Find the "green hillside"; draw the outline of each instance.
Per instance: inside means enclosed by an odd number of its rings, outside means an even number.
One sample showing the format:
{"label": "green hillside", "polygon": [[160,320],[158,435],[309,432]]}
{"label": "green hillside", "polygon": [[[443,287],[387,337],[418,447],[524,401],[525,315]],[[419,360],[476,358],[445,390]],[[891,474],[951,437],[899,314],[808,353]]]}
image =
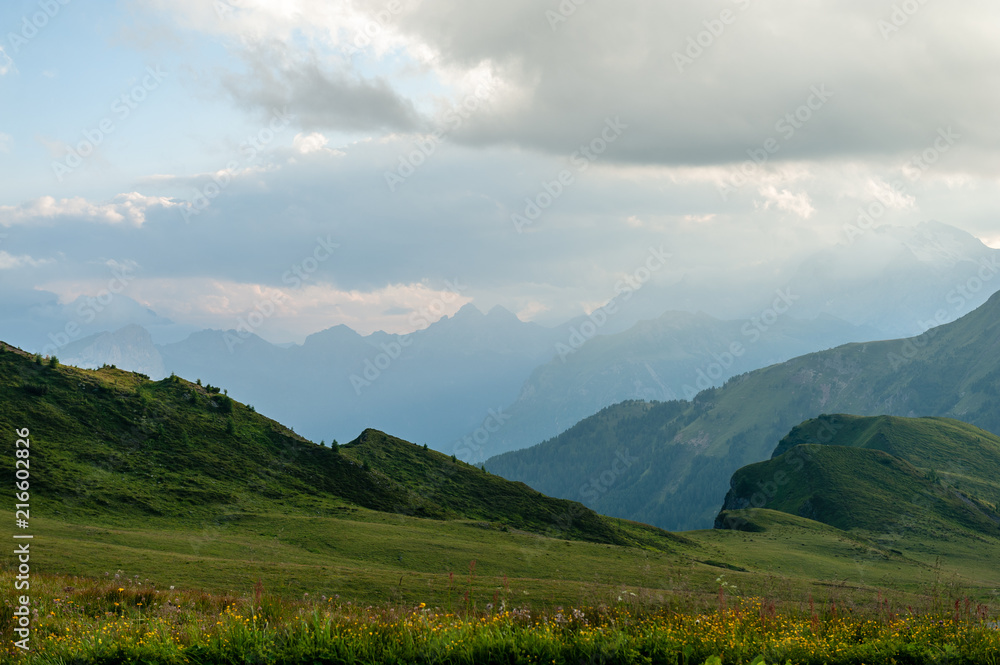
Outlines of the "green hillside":
{"label": "green hillside", "polygon": [[[92,371],[48,364],[7,346],[0,356],[0,432],[29,427],[33,437],[32,460],[41,471],[31,479],[38,513],[67,519],[119,523],[154,517],[197,519],[218,515],[283,511],[316,516],[337,514],[350,506],[436,519],[484,520],[498,525],[538,533],[558,532],[560,538],[619,544],[636,542],[632,531],[573,502],[549,498],[519,483],[513,483],[432,451],[370,429],[340,451],[310,442],[212,387],[172,377],[159,381],[111,368]],[[648,543],[671,537],[660,530],[647,527]],[[15,437],[4,437],[0,453],[12,457]]]}
{"label": "green hillside", "polygon": [[[995,506],[936,481],[930,474],[899,458],[879,450],[823,445],[800,445],[771,460],[744,467],[734,474],[732,485],[723,505],[724,512],[752,507],[764,507],[821,522],[844,530],[863,529],[872,532],[886,531],[904,514],[912,521],[913,535],[929,539],[947,540],[955,532],[1000,537],[1000,519]],[[717,519],[717,526],[726,526],[725,519]]]}
{"label": "green hillside", "polygon": [[[808,355],[730,379],[722,388],[704,391],[691,402],[638,405],[631,402],[613,406],[585,420],[559,436],[529,449],[500,455],[486,462],[486,469],[510,479],[519,480],[547,494],[577,500],[601,513],[638,520],[672,530],[710,527],[727,490],[730,477],[740,467],[769,458],[777,444],[794,426],[824,413],[841,412],[863,415],[939,416],[959,419],[995,433],[1000,433],[1000,411],[995,408],[1000,393],[1000,294],[995,294],[986,304],[963,318],[910,339],[848,345]],[[617,451],[627,449],[633,464],[608,471]],[[602,475],[608,482],[591,491]]]}
{"label": "green hillside", "polygon": [[[731,488],[715,521],[716,528],[749,535],[759,541],[792,537],[808,552],[807,540],[822,533],[822,529],[801,530],[803,525],[820,523],[839,530],[857,551],[852,557],[869,580],[871,561],[897,562],[901,566],[940,566],[942,562],[984,582],[995,578],[994,562],[1000,550],[1000,513],[997,502],[997,463],[1000,459],[1000,438],[962,422],[940,418],[859,417],[840,415],[825,415],[798,425],[782,440],[771,459],[744,467],[732,475]],[[819,558],[845,556],[830,550]],[[797,524],[788,520],[797,520],[801,538],[790,529]],[[830,570],[828,562],[816,564]]]}
{"label": "green hillside", "polygon": [[512,482],[475,467],[370,428],[357,439],[341,449],[345,456],[371,468],[395,496],[406,496],[406,503],[393,506],[393,512],[446,519],[482,520],[502,529],[513,528],[558,536],[562,538],[625,545],[660,545],[664,542],[683,542],[682,538],[644,525],[626,526],[621,521],[600,516],[579,504],[548,497],[520,482]]}
{"label": "green hillside", "polygon": [[890,416],[866,417],[839,414],[820,416],[795,427],[778,445],[773,454],[774,459],[798,445],[817,443],[832,446],[845,446],[879,450],[906,461],[921,469],[931,480],[978,497],[994,505],[1000,505],[1000,437],[969,424],[948,418],[905,418]]}
{"label": "green hillside", "polygon": [[[392,490],[378,486],[371,474],[329,448],[310,443],[287,428],[216,391],[175,377],[153,382],[141,375],[110,368],[91,371],[39,362],[20,351],[7,347],[0,355],[0,431],[29,428],[34,443],[30,457],[38,471],[32,474],[35,505],[40,514],[78,520],[101,519],[115,521],[160,516],[199,518],[224,512],[256,511],[281,506],[300,511],[333,510],[346,503],[387,511],[404,498]],[[11,457],[15,442],[10,434],[0,441],[0,452]]]}
{"label": "green hillside", "polygon": [[[903,597],[918,602],[938,574],[926,560],[892,556],[839,529],[793,516],[773,517],[760,533],[717,530],[674,535],[643,524],[599,516],[576,503],[551,498],[435,452],[373,430],[336,450],[315,444],[210,387],[175,378],[156,382],[112,368],[93,371],[51,366],[6,346],[0,358],[0,443],[7,460],[12,459],[16,430],[31,429],[31,532],[42,546],[31,557],[41,571],[98,578],[120,573],[165,587],[175,585],[221,593],[249,594],[258,580],[271,592],[290,597],[321,593],[363,603],[433,604],[448,609],[467,596],[480,607],[502,596],[512,603],[540,606],[613,603],[624,595],[654,605],[693,607],[714,602],[721,572],[747,592],[789,599],[839,597],[848,579],[859,598],[873,597],[888,583]],[[982,546],[955,551],[944,569],[957,587],[978,598],[990,594],[993,557]],[[638,426],[647,412],[676,406],[633,403],[633,412],[615,426]],[[850,558],[860,552],[877,552],[861,571]],[[12,561],[3,561],[0,570],[12,571]]]}

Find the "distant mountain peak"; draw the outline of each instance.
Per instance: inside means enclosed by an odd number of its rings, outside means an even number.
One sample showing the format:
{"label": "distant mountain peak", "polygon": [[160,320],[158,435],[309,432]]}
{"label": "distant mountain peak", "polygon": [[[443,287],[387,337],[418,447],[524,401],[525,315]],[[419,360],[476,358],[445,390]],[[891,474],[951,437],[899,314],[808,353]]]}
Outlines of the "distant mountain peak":
{"label": "distant mountain peak", "polygon": [[303,346],[308,346],[318,344],[328,344],[332,342],[336,342],[361,339],[361,335],[343,323],[337,325],[309,335],[305,340]]}
{"label": "distant mountain peak", "polygon": [[483,318],[485,315],[471,302],[464,305],[454,314],[448,318],[455,319],[460,319]]}
{"label": "distant mountain peak", "polygon": [[489,311],[486,315],[487,318],[493,320],[500,320],[520,323],[524,323],[515,314],[501,305],[497,305],[492,308]]}

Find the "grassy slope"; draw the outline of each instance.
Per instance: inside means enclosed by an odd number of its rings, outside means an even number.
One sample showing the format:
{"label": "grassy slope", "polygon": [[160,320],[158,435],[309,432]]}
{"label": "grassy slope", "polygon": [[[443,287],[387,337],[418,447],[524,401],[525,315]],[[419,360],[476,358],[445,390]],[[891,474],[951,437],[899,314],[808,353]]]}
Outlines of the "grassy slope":
{"label": "grassy slope", "polygon": [[[14,428],[32,428],[32,528],[38,547],[32,559],[34,570],[101,577],[119,571],[158,583],[246,594],[260,578],[268,589],[287,595],[335,593],[358,602],[460,604],[471,560],[476,562],[473,595],[482,605],[506,582],[520,602],[536,605],[612,602],[626,590],[650,601],[710,605],[720,572],[746,592],[781,598],[838,596],[845,588],[829,586],[848,578],[862,596],[877,593],[871,583],[890,584],[907,594],[926,593],[932,576],[924,562],[873,559],[861,579],[836,554],[857,547],[845,533],[803,520],[785,529],[782,536],[724,532],[693,533],[684,538],[619,519],[547,523],[545,535],[517,527],[548,520],[558,503],[422,448],[371,430],[336,454],[233,402],[231,415],[219,412],[220,399],[185,381],[151,383],[139,376],[110,369],[95,372],[38,366],[21,354],[0,353],[0,427],[4,457],[10,460]],[[977,597],[989,594],[978,573],[981,557],[970,551],[967,559],[947,569],[957,583]],[[592,541],[607,533],[630,546]],[[571,539],[574,527],[586,531],[591,542]],[[498,489],[507,493],[502,501],[489,500]],[[444,519],[420,517],[420,507]],[[804,544],[790,551],[788,537]],[[435,485],[436,476],[452,482]]]}
{"label": "grassy slope", "polygon": [[[779,511],[810,518],[844,530],[861,529],[872,532],[887,531],[900,515],[906,515],[914,523],[910,528],[914,535],[932,540],[944,540],[958,534],[1000,536],[1000,517],[974,497],[967,496],[931,480],[925,473],[908,462],[879,450],[835,446],[803,445],[792,449],[777,458],[745,467],[734,474],[731,489],[725,500],[724,510],[740,509],[755,504]],[[798,456],[802,466],[791,462],[791,456]]]}
{"label": "grassy slope", "polygon": [[[224,396],[175,377],[156,382],[136,374],[113,369],[94,371],[38,365],[23,353],[11,351],[0,354],[0,432],[28,426],[36,443],[31,458],[42,470],[34,480],[36,506],[41,514],[110,523],[157,517],[202,517],[284,511],[313,516],[334,515],[349,505],[436,519],[484,520],[535,533],[553,533],[561,538],[620,544],[637,543],[634,531],[569,501],[548,498],[522,484],[514,483],[388,435],[370,429],[340,453],[305,440],[283,426]],[[678,539],[647,526],[639,540],[654,547]],[[15,442],[10,435],[0,442],[1,453],[11,456]]]}
{"label": "grassy slope", "polygon": [[[928,566],[939,558],[985,584],[996,577],[993,563],[1000,552],[1000,518],[995,501],[997,486],[996,470],[1000,459],[1000,438],[970,425],[943,418],[860,417],[836,415],[813,419],[795,428],[779,445],[772,459],[742,468],[734,474],[723,508],[715,523],[720,527],[736,529],[752,536],[760,532],[774,530],[750,515],[762,515],[773,521],[776,514],[787,513],[785,520],[807,517],[843,531],[847,537],[886,556],[902,558]],[[747,506],[766,506],[767,510],[754,511]]]}
{"label": "grassy slope", "polygon": [[407,587],[399,579],[464,571],[477,558],[486,574],[520,576],[528,587],[577,594],[580,584],[635,584],[648,574],[649,559],[697,547],[683,539],[652,527],[601,517],[575,503],[554,499],[419,446],[370,430],[338,452],[312,443],[237,402],[178,378],[154,382],[140,375],[109,368],[96,371],[41,365],[24,353],[5,347],[0,359],[0,455],[12,460],[16,428],[31,429],[32,530],[45,546],[37,557],[43,569],[95,575],[122,569],[169,584],[178,581],[221,591],[251,584],[259,575],[271,585],[293,591],[328,584],[361,598],[383,600]]}
{"label": "grassy slope", "polygon": [[[599,512],[635,519],[674,530],[710,526],[733,473],[742,466],[769,458],[776,444],[793,426],[823,413],[842,412],[865,415],[942,416],[955,417],[1000,434],[1000,412],[995,407],[1000,390],[1000,294],[995,294],[985,305],[961,319],[912,339],[849,345],[809,355],[733,378],[723,388],[702,392],[692,403],[650,406],[643,415],[631,416],[639,409],[633,402],[611,407],[553,439],[530,449],[499,456],[487,462],[488,469],[505,477],[520,480],[549,495],[580,499],[579,490],[570,480],[591,477],[604,471],[615,450],[626,446],[638,462],[616,477],[612,488],[585,504]],[[617,417],[619,409],[630,416]],[[573,449],[573,457],[562,454]]]}
{"label": "grassy slope", "polygon": [[283,426],[222,395],[208,393],[205,388],[179,379],[152,382],[140,375],[113,369],[93,371],[39,365],[18,351],[0,353],[0,431],[8,433],[0,441],[0,453],[10,459],[14,446],[13,430],[26,427],[31,429],[34,501],[41,514],[79,520],[128,521],[160,516],[203,516],[280,508],[313,513],[334,510],[348,502],[374,509],[389,510],[404,497],[378,485],[377,480],[358,465],[326,448],[306,441]]}
{"label": "grassy slope", "polygon": [[995,508],[1000,502],[1000,437],[969,424],[948,418],[904,418],[889,416],[865,417],[838,414],[821,416],[795,427],[778,445],[771,457],[778,457],[797,445],[821,442],[826,445],[859,447],[882,451],[907,461],[925,471],[932,479],[975,496]]}
{"label": "grassy slope", "polygon": [[376,470],[397,493],[407,495],[407,504],[396,508],[396,512],[420,516],[429,511],[437,511],[449,517],[486,521],[500,528],[527,529],[559,537],[613,544],[662,547],[664,543],[678,543],[684,540],[672,534],[641,524],[625,525],[623,521],[600,516],[576,503],[550,498],[521,483],[511,482],[464,463],[451,461],[449,457],[374,430],[366,430],[358,439],[343,447],[344,455]]}

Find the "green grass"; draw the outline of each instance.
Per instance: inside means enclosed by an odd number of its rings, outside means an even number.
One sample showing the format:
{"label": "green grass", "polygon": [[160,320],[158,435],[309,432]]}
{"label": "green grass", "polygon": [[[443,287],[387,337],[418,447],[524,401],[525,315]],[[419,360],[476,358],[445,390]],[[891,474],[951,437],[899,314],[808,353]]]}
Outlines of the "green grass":
{"label": "green grass", "polygon": [[345,456],[371,468],[398,494],[408,496],[407,504],[394,507],[394,512],[411,515],[481,520],[496,528],[529,530],[561,538],[622,545],[629,544],[665,548],[684,542],[682,538],[646,525],[634,524],[626,528],[623,521],[604,518],[576,503],[548,497],[522,483],[512,482],[460,461],[454,461],[447,456],[369,428],[358,439],[340,448]]}
{"label": "green grass", "polygon": [[805,517],[843,529],[864,529],[872,532],[889,531],[898,517],[905,516],[910,524],[906,529],[919,537],[943,539],[955,534],[972,537],[978,534],[1000,536],[996,517],[990,508],[933,481],[922,471],[908,462],[878,450],[833,446],[806,445],[796,447],[775,459],[741,468],[733,477],[732,488],[726,499],[725,508],[732,509],[754,505]]}
{"label": "green grass", "polygon": [[[574,607],[556,606],[541,610],[521,606],[514,587],[498,586],[493,603],[477,611],[466,602],[452,611],[425,602],[364,607],[324,594],[311,594],[292,602],[274,597],[263,583],[242,596],[220,596],[176,588],[159,588],[149,581],[116,574],[98,582],[68,577],[44,576],[35,579],[30,651],[20,653],[9,639],[18,604],[8,596],[0,610],[0,628],[9,661],[28,663],[352,663],[443,663],[488,665],[494,663],[655,663],[720,665],[724,663],[795,663],[824,664],[948,662],[989,665],[1000,662],[1000,639],[994,609],[959,598],[944,611],[895,606],[886,598],[862,609],[843,604],[811,602],[798,610],[780,609],[767,599],[733,596],[726,582],[720,581],[715,608],[674,612],[651,606],[626,592],[607,603]],[[11,576],[1,575],[0,588],[10,588]]]}
{"label": "green grass", "polygon": [[926,563],[940,557],[951,565],[963,568],[970,577],[987,581],[994,573],[991,561],[1000,549],[1000,514],[997,510],[998,483],[996,469],[1000,468],[1000,438],[967,424],[940,418],[861,417],[837,415],[806,421],[782,440],[772,459],[745,467],[736,472],[716,526],[754,532],[757,519],[748,517],[742,509],[755,506],[809,518],[837,528],[886,556],[904,556]]}
{"label": "green grass", "polygon": [[[796,617],[806,599],[859,612],[889,603],[897,615],[906,607],[941,613],[951,598],[968,597],[975,603],[995,604],[995,541],[986,537],[886,544],[868,535],[773,511],[746,511],[737,515],[752,531],[720,530],[672,534],[640,523],[608,518],[372,429],[336,451],[312,443],[243,405],[176,377],[158,382],[111,368],[95,371],[37,365],[25,354],[9,350],[0,354],[0,452],[12,460],[15,429],[30,428],[33,598],[41,602],[40,636],[52,620],[53,634],[107,635],[110,642],[56,640],[51,653],[32,662],[67,662],[76,648],[95,662],[249,662],[262,658],[348,660],[347,654],[421,662],[427,653],[449,656],[441,662],[579,662],[639,662],[648,652],[690,663],[723,653],[728,661],[793,653],[747,623],[741,634],[693,633],[691,618],[720,612],[719,592],[773,609]],[[569,607],[585,608],[607,623],[599,636],[548,621],[521,624],[502,617],[496,631],[481,631],[481,619],[495,616],[497,603],[550,618]],[[247,604],[259,583],[276,609],[270,630],[245,625]],[[439,624],[435,635],[406,627],[421,602]],[[374,613],[392,619],[360,641],[346,641],[345,626],[369,626]],[[884,649],[904,649],[887,618],[871,636]],[[182,608],[198,607],[179,619],[164,595],[171,585],[185,590]],[[158,610],[121,609],[120,592]],[[907,461],[893,471],[932,482]],[[68,612],[64,596],[81,599],[87,610]],[[316,596],[340,600],[339,608],[316,607]],[[989,482],[985,475],[967,471],[962,482]],[[841,479],[854,473],[830,463],[828,472]],[[0,563],[0,574],[12,575],[14,562],[9,556]],[[0,592],[10,608],[13,592],[6,579]],[[882,450],[854,449],[854,454],[889,457]],[[383,629],[405,643],[385,642]],[[223,610],[235,602],[241,619]],[[815,647],[830,657],[830,642]]]}
{"label": "green grass", "polygon": [[1000,437],[967,423],[947,418],[905,418],[889,416],[866,417],[838,414],[811,419],[794,428],[778,445],[771,457],[778,457],[797,445],[819,443],[830,446],[843,446],[882,451],[918,467],[933,482],[975,497],[986,504],[986,510],[995,510],[1000,500],[1000,476],[996,471],[1000,466]]}

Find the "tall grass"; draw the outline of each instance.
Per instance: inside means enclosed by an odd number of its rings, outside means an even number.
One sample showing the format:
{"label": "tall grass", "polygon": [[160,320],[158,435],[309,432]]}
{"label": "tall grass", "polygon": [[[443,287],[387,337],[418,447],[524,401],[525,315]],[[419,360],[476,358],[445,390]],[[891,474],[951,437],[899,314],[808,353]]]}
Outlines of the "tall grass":
{"label": "tall grass", "polygon": [[[514,607],[508,603],[517,595],[504,588],[479,612],[463,601],[456,611],[426,606],[360,606],[334,596],[309,596],[293,601],[272,596],[259,582],[252,593],[238,597],[159,588],[120,574],[96,580],[52,576],[32,577],[32,651],[25,653],[12,647],[14,594],[5,590],[0,617],[4,661],[23,663],[429,663],[481,664],[496,663],[706,663],[826,663],[1000,663],[1000,638],[996,613],[989,607],[956,598],[946,612],[894,609],[884,602],[865,608],[810,603],[801,610],[777,609],[773,601],[720,596],[717,607],[709,611],[674,612],[639,603],[627,592],[622,600],[593,607]],[[0,574],[0,588],[13,590],[13,574]]]}

